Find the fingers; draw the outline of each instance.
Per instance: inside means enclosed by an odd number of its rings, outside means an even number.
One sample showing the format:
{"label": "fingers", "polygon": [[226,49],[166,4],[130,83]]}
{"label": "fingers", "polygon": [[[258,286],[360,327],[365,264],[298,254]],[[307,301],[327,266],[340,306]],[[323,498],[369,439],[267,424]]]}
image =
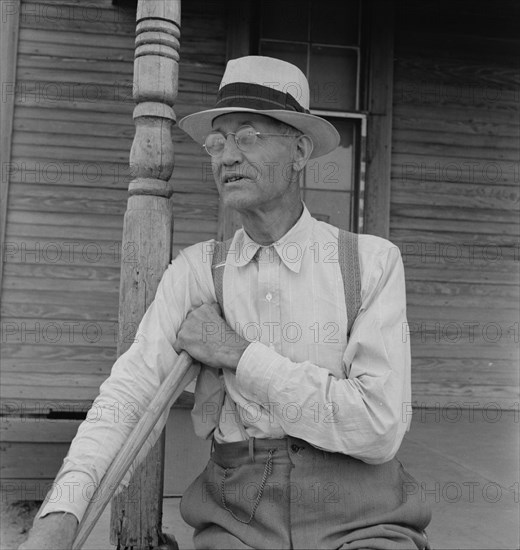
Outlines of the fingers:
{"label": "fingers", "polygon": [[212,303],[210,304],[203,304],[188,313],[181,325],[177,333],[177,338],[173,345],[174,350],[178,353],[185,349],[187,341],[184,337],[185,335],[188,340],[192,338],[194,334],[200,334],[205,323],[217,322],[222,323],[224,322],[221,312],[221,309],[218,303]]}

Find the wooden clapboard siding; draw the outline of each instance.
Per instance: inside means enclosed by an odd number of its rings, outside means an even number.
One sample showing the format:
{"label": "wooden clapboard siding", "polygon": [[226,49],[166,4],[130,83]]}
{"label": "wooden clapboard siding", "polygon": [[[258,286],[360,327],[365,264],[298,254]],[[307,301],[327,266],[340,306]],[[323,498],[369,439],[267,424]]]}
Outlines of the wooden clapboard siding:
{"label": "wooden clapboard siding", "polygon": [[[86,6],[72,2],[22,2],[11,160],[10,187],[6,234],[6,260],[2,290],[2,395],[5,412],[17,415],[29,412],[42,416],[61,408],[66,417],[77,405],[84,411],[109,371],[115,357],[122,222],[130,176],[127,166],[133,131],[131,91],[135,25],[135,13],[116,8],[107,0]],[[33,472],[24,459],[19,473],[8,472],[8,477],[42,477],[42,472]],[[22,451],[15,446],[13,456]]]}
{"label": "wooden clapboard siding", "polygon": [[[1,309],[2,337],[2,413],[10,418],[2,433],[2,477],[6,498],[17,500],[27,498],[42,499],[60,465],[78,425],[77,417],[85,414],[116,359],[120,262],[132,262],[137,252],[131,247],[120,247],[128,184],[134,176],[127,162],[134,134],[132,88],[135,24],[135,11],[114,7],[110,0],[97,0],[86,5],[62,0],[55,2],[23,2],[17,68],[18,84],[14,108],[9,199],[6,220],[5,259]],[[219,5],[198,0],[183,4],[179,95],[175,110],[178,117],[210,105],[225,65],[225,11]],[[175,127],[173,134],[177,164],[172,176],[174,192],[171,202],[175,224],[173,251],[217,235],[218,199],[206,153]],[[90,22],[84,15],[90,8]],[[136,327],[127,327],[129,336]],[[51,420],[57,414],[62,420]]]}
{"label": "wooden clapboard siding", "polygon": [[489,11],[484,2],[459,2],[456,10],[451,2],[428,0],[417,4],[402,1],[398,7],[395,52],[390,238],[401,247],[407,276],[408,313],[410,332],[402,335],[412,343],[414,403],[423,407],[453,402],[482,407],[493,401],[512,409],[518,400],[519,281],[519,129],[520,41],[515,30],[520,20],[518,4],[500,3],[504,9]]}
{"label": "wooden clapboard siding", "polygon": [[[52,486],[52,482],[67,452],[71,440],[75,435],[80,423],[78,420],[60,420],[37,417],[23,418],[11,417],[4,418],[0,424],[2,462],[0,468],[2,481],[1,485],[2,495],[6,501],[35,500],[43,500],[47,492]],[[35,453],[35,445],[39,446]]]}
{"label": "wooden clapboard siding", "polygon": [[[136,252],[131,246],[122,249],[121,240],[128,185],[134,175],[127,163],[134,134],[132,89],[135,25],[135,10],[113,6],[111,0],[96,0],[87,4],[71,0],[22,2],[16,70],[17,79],[12,132],[5,242],[5,258],[0,315],[2,328],[1,377],[2,414],[7,415],[9,429],[2,431],[2,486],[8,499],[42,498],[59,467],[78,425],[78,418],[85,414],[116,359],[120,262],[133,262]],[[221,3],[192,0],[183,3],[179,95],[174,109],[178,118],[212,103],[226,60],[226,9]],[[173,253],[190,244],[217,236],[218,198],[206,153],[181,131],[174,127],[176,166],[172,176],[174,192],[171,202],[174,218]],[[135,327],[127,327],[129,335]]]}
{"label": "wooden clapboard siding", "polygon": [[[65,455],[79,422],[72,419],[85,414],[116,359],[118,298],[120,263],[133,261],[136,250],[120,247],[128,184],[134,176],[127,163],[134,133],[132,87],[135,23],[135,12],[114,8],[109,0],[100,0],[87,6],[99,17],[94,23],[82,17],[84,7],[74,2],[24,2],[17,62],[18,87],[15,101],[6,238],[6,259],[2,289],[2,412],[10,417],[8,430],[2,432],[2,485],[7,499],[43,498]],[[183,37],[177,115],[182,116],[211,101],[225,62],[224,11],[201,2],[189,2],[183,11]],[[182,247],[216,236],[218,200],[205,153],[186,136],[175,128],[176,168],[173,174],[174,254]],[[51,11],[62,8],[64,17],[50,17]],[[50,420],[54,414],[69,420]]]}
{"label": "wooden clapboard siding", "polygon": [[[4,343],[2,354],[3,398],[37,399],[39,392],[47,399],[61,399],[69,388],[67,402],[93,399],[115,356],[120,261],[132,261],[135,250],[121,250],[121,234],[128,184],[133,174],[127,163],[134,133],[132,87],[135,23],[135,11],[113,6],[109,0],[83,5],[76,2],[23,2],[17,68],[17,88],[13,126],[9,200],[6,233],[6,261],[2,291],[2,320]],[[181,116],[210,103],[221,75],[225,61],[225,10],[220,6],[199,1],[183,5],[182,48],[177,116]],[[173,179],[175,192],[172,201],[175,223],[173,251],[216,235],[218,201],[205,153],[185,135],[175,128],[176,164]],[[102,331],[96,342],[77,334],[89,325]],[[60,383],[53,384],[52,372],[63,373]],[[85,382],[80,390],[74,376]],[[91,367],[96,361],[101,361],[99,370]],[[76,323],[74,335],[69,334]]]}

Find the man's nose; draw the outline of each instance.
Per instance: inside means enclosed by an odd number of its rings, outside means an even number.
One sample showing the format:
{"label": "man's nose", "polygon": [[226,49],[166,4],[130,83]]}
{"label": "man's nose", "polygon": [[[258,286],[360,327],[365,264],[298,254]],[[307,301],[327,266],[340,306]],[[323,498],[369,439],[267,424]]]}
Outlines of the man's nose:
{"label": "man's nose", "polygon": [[222,163],[226,165],[231,165],[242,160],[242,152],[238,148],[235,139],[234,135],[229,134],[226,139],[223,152],[221,158]]}

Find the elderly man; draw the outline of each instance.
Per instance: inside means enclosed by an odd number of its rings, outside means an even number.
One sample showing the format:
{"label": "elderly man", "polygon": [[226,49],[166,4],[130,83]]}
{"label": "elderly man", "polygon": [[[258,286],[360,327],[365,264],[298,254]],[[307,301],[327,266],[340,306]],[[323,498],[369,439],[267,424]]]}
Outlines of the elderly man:
{"label": "elderly man", "polygon": [[[139,327],[136,343],[117,361],[96,402],[97,407],[132,401],[144,409],[182,349],[203,365],[197,379],[193,417],[196,434],[213,439],[213,451],[206,470],[193,482],[182,499],[181,513],[194,530],[195,548],[287,548],[404,549],[429,547],[423,531],[430,519],[429,509],[407,489],[415,482],[394,457],[409,425],[402,415],[403,404],[410,402],[410,362],[408,345],[402,339],[402,326],[406,322],[404,275],[399,249],[384,239],[361,234],[345,256],[345,232],[311,217],[300,197],[300,177],[309,159],[331,152],[339,143],[338,133],[330,123],[309,113],[309,88],[304,75],[293,65],[271,58],[251,56],[228,62],[215,108],[185,117],[178,125],[209,152],[221,201],[239,212],[243,226],[226,246],[206,241],[183,250],[164,274],[155,299]],[[114,422],[109,414],[81,426],[55,483],[81,487],[98,482],[132,426]],[[86,505],[85,499],[63,499],[46,503],[24,548],[68,548]]]}

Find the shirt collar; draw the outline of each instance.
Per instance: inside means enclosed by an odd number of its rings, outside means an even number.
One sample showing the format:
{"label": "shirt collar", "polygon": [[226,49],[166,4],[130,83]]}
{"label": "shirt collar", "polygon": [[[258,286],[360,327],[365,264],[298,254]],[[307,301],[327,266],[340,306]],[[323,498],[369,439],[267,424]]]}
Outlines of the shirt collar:
{"label": "shirt collar", "polygon": [[[290,228],[288,232],[277,241],[271,245],[287,268],[296,273],[300,271],[302,259],[310,237],[314,220],[303,202],[303,211],[297,222]],[[267,248],[255,242],[247,233],[243,228],[242,228],[235,233],[227,258],[228,263],[236,267],[241,267],[247,265],[255,256],[260,248]]]}

